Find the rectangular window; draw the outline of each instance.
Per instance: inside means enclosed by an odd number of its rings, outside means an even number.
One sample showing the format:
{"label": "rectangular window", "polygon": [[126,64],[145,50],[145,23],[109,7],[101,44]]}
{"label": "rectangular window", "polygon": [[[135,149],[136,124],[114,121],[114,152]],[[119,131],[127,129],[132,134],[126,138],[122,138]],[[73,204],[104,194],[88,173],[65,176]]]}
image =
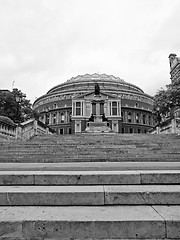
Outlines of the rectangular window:
{"label": "rectangular window", "polygon": [[76,115],[79,116],[81,115],[81,102],[76,102]]}
{"label": "rectangular window", "polygon": [[112,115],[117,115],[117,102],[112,102]]}
{"label": "rectangular window", "polygon": [[92,114],[95,115],[96,115],[96,103],[92,103]]}
{"label": "rectangular window", "polygon": [[100,115],[103,115],[104,113],[104,103],[100,103]]}
{"label": "rectangular window", "polygon": [[131,112],[129,112],[128,115],[128,122],[132,122],[131,116]]}
{"label": "rectangular window", "polygon": [[133,133],[133,128],[130,128],[129,131],[129,133]]}
{"label": "rectangular window", "polygon": [[60,134],[63,134],[64,133],[63,129],[60,129]]}

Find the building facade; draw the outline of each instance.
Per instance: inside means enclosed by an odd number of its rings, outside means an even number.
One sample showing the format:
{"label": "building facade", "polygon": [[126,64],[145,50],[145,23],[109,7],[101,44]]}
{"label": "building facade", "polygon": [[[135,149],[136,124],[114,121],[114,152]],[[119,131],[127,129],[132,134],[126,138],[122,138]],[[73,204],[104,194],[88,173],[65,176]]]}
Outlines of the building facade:
{"label": "building facade", "polygon": [[110,131],[120,133],[145,133],[154,125],[152,113],[153,103],[153,98],[143,92],[143,90],[138,87],[112,75],[100,74],[87,74],[74,77],[64,83],[58,85],[49,90],[46,94],[40,97],[34,102],[33,107],[40,115],[39,120],[46,124],[50,127],[55,130],[57,134],[71,134],[92,131],[95,129],[102,132]]}
{"label": "building facade", "polygon": [[180,84],[180,57],[176,57],[178,56],[175,54],[170,54],[169,57],[170,68],[171,82],[176,84]]}

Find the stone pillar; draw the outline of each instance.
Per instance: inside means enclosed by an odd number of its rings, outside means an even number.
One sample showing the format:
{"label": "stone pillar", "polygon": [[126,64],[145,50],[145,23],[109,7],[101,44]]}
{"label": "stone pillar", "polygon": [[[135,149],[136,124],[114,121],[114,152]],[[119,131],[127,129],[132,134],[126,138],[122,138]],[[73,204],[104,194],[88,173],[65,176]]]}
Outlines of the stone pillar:
{"label": "stone pillar", "polygon": [[86,116],[86,102],[84,100],[83,105],[83,116]]}
{"label": "stone pillar", "polygon": [[65,113],[65,117],[64,121],[67,122],[68,122],[68,114],[66,109]]}
{"label": "stone pillar", "polygon": [[172,119],[171,121],[172,129],[172,133],[176,133],[177,132],[176,129],[176,119]]}
{"label": "stone pillar", "polygon": [[49,113],[49,124],[52,124],[52,115],[53,114]]}
{"label": "stone pillar", "polygon": [[56,118],[56,122],[58,125],[59,121],[59,112],[57,110]]}
{"label": "stone pillar", "polygon": [[156,133],[159,134],[160,134],[160,127],[158,125],[156,128]]}
{"label": "stone pillar", "polygon": [[133,111],[132,114],[133,115],[132,122],[135,123],[136,123],[136,112]]}
{"label": "stone pillar", "polygon": [[34,134],[37,135],[37,120],[34,120],[33,124]]}
{"label": "stone pillar", "polygon": [[119,114],[117,115],[121,116],[121,101],[119,101],[118,104],[118,108]]}
{"label": "stone pillar", "polygon": [[46,118],[46,114],[44,112],[43,117],[43,122],[45,125]]}
{"label": "stone pillar", "polygon": [[104,107],[104,113],[106,117],[108,114],[107,108],[108,106],[107,102],[105,100]]}
{"label": "stone pillar", "polygon": [[139,113],[139,123],[142,124],[143,122],[143,114],[141,113]]}
{"label": "stone pillar", "polygon": [[128,120],[127,111],[125,111],[124,114],[124,116],[125,114],[124,119],[127,124]]}
{"label": "stone pillar", "polygon": [[100,103],[98,101],[96,104],[96,115],[100,115]]}

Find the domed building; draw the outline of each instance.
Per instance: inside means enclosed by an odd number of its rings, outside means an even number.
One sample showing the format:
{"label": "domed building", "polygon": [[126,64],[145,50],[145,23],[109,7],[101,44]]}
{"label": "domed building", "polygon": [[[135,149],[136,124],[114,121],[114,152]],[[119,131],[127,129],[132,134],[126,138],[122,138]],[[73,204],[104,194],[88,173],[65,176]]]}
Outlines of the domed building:
{"label": "domed building", "polygon": [[57,134],[71,134],[85,132],[105,132],[128,133],[146,133],[154,124],[152,114],[153,102],[153,98],[147,94],[144,93],[143,90],[136,86],[112,75],[100,74],[92,74],[79,75],[68,80],[64,83],[58,85],[49,90],[46,94],[40,97],[34,102],[33,107],[40,115],[40,120],[56,131]]}

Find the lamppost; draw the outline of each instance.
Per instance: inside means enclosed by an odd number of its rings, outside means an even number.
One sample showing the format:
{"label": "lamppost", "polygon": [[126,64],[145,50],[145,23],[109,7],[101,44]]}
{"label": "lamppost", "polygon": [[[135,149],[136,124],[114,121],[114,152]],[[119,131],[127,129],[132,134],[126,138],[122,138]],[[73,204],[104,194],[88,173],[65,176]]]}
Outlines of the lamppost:
{"label": "lamppost", "polygon": [[15,98],[17,105],[17,119],[18,125],[21,121],[20,116],[21,118],[20,104],[22,101],[22,96],[20,94],[16,94],[15,97]]}
{"label": "lamppost", "polygon": [[160,109],[159,107],[156,108],[157,112],[157,123],[158,121],[157,128],[157,134],[161,133],[160,132],[160,124],[161,120]]}

